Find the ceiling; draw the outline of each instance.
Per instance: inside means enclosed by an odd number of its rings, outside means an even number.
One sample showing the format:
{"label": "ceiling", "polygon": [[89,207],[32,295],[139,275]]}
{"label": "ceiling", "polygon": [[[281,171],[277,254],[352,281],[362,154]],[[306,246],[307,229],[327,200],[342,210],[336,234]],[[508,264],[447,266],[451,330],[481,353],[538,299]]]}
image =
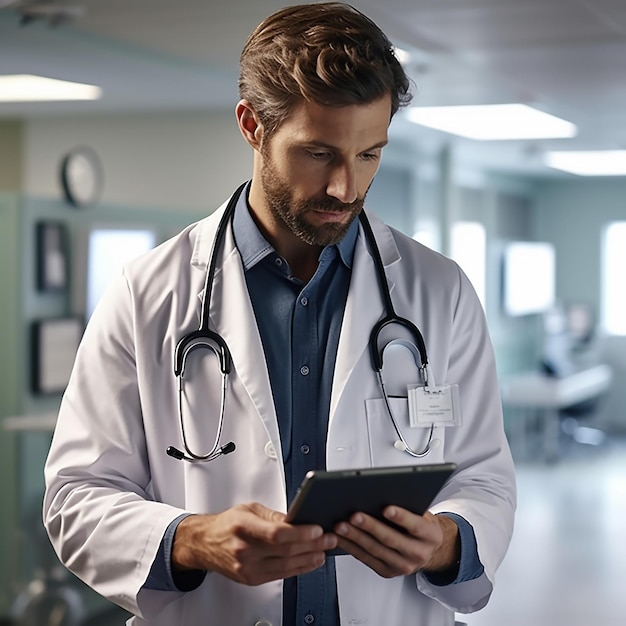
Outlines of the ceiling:
{"label": "ceiling", "polygon": [[[424,129],[403,120],[400,114],[392,125],[392,137],[397,141],[417,142],[424,150],[438,150],[444,145],[453,145],[455,157],[494,169],[540,175],[555,173],[542,165],[542,153],[548,149],[626,149],[626,0],[352,0],[352,4],[373,18],[396,44],[415,53],[408,69],[414,81],[415,105],[441,105],[522,102],[571,121],[580,129],[574,140],[479,142]],[[247,35],[264,16],[289,3],[272,0],[56,0],[54,4],[83,15],[55,27],[42,18],[21,26],[19,12],[51,4],[35,0],[0,0],[0,74],[30,73],[102,86],[103,99],[93,102],[17,104],[0,103],[0,118],[27,118],[41,116],[233,109],[236,100],[237,58]]]}

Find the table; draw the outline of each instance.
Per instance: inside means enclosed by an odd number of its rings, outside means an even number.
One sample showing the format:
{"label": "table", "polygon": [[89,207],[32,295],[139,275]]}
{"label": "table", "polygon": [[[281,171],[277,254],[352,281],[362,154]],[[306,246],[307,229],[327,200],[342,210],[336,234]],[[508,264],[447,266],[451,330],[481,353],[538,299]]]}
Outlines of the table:
{"label": "table", "polygon": [[542,445],[544,457],[549,461],[558,458],[558,446],[560,426],[559,410],[596,397],[609,390],[613,377],[611,368],[604,364],[599,364],[560,378],[551,377],[538,371],[523,372],[503,377],[500,381],[500,388],[503,405],[518,409],[519,417],[514,423],[515,437],[526,449],[525,418],[530,410],[539,410],[542,417]]}

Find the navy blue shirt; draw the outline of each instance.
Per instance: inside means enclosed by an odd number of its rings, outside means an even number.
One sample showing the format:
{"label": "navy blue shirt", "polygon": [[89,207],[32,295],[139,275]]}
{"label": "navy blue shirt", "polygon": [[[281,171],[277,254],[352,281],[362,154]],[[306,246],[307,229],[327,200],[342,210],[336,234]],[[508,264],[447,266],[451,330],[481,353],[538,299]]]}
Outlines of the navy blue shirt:
{"label": "navy blue shirt", "polygon": [[[255,226],[249,211],[237,210],[233,223],[234,237],[242,258],[247,285],[264,349],[280,431],[282,454],[285,470],[288,505],[292,501],[307,470],[325,469],[325,453],[332,381],[339,337],[350,280],[352,262],[358,231],[358,222],[354,221],[339,244],[323,248],[315,275],[306,283],[292,276],[287,261],[277,254]],[[324,566],[310,573],[284,581],[284,624],[310,624],[339,625],[334,557],[328,557]]]}

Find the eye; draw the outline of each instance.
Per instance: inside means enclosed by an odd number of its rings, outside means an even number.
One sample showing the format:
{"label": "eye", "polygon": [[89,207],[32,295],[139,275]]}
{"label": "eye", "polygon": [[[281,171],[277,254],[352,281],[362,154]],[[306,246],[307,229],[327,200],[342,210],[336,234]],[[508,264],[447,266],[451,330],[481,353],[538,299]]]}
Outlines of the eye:
{"label": "eye", "polygon": [[319,151],[307,150],[307,153],[312,159],[317,160],[324,160],[332,158],[332,154],[330,152],[326,151]]}
{"label": "eye", "polygon": [[374,152],[366,152],[361,154],[360,157],[362,160],[369,161],[374,161],[379,159],[380,157],[380,152],[376,151]]}

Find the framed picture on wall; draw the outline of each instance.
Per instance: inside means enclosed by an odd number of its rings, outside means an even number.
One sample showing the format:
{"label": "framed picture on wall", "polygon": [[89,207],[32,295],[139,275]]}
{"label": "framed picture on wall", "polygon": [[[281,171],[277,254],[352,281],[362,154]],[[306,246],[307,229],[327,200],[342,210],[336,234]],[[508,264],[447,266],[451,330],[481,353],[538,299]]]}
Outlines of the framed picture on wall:
{"label": "framed picture on wall", "polygon": [[67,385],[84,328],[84,321],[78,317],[67,317],[65,318],[52,318],[33,322],[32,329],[32,342],[31,357],[33,392],[40,394],[62,393]]}
{"label": "framed picture on wall", "polygon": [[36,224],[36,248],[37,290],[42,291],[61,291],[66,289],[68,285],[68,244],[67,227],[63,222],[47,221],[41,221]]}

